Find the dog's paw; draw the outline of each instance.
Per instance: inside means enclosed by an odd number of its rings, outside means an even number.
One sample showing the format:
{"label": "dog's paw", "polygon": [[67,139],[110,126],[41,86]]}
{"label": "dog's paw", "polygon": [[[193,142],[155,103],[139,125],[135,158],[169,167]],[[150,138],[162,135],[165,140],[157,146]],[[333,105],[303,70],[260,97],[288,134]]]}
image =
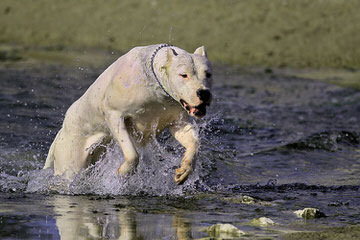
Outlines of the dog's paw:
{"label": "dog's paw", "polygon": [[176,168],[175,175],[174,179],[176,184],[181,184],[185,181],[192,171],[192,167],[191,166],[187,166],[185,167],[181,167],[177,169]]}
{"label": "dog's paw", "polygon": [[117,175],[123,176],[128,175],[134,173],[135,169],[136,169],[136,165],[128,163],[129,162],[125,162],[120,166],[121,167],[117,169]]}

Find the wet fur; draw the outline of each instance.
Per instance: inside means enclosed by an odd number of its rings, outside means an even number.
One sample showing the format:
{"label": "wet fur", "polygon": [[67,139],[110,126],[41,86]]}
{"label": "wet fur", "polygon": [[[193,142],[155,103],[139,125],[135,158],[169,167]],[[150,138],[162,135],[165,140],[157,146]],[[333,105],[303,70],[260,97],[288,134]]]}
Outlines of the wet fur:
{"label": "wet fur", "polygon": [[[66,113],[62,127],[51,145],[44,168],[54,168],[55,175],[61,175],[70,179],[83,168],[96,161],[105,153],[106,147],[113,138],[119,143],[124,155],[125,161],[116,171],[121,175],[130,174],[135,170],[139,160],[136,148],[145,145],[152,134],[161,132],[164,128],[168,127],[173,135],[186,149],[180,168],[175,171],[175,182],[180,183],[186,180],[193,167],[193,163],[199,144],[196,128],[188,120],[188,113],[179,103],[181,98],[194,109],[203,103],[196,92],[200,89],[210,89],[210,79],[204,76],[212,70],[203,47],[198,48],[193,55],[177,47],[165,47],[159,50],[154,59],[154,71],[159,80],[171,97],[167,96],[156,80],[148,64],[151,56],[159,45],[152,45],[133,49],[121,57],[102,73],[99,77],[79,99],[73,103]],[[186,72],[190,77],[186,80],[181,78],[181,72]],[[143,136],[137,140],[139,134]]]}

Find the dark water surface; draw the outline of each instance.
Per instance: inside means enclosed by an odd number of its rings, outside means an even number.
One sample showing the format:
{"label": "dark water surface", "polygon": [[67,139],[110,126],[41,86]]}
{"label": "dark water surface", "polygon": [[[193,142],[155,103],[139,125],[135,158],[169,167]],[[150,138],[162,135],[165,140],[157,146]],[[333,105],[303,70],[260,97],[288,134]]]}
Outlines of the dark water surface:
{"label": "dark water surface", "polygon": [[[291,231],[320,230],[327,227],[360,224],[360,194],[359,190],[360,158],[360,92],[320,82],[268,73],[239,71],[217,68],[213,90],[215,101],[205,119],[197,121],[201,133],[202,143],[195,171],[184,185],[178,186],[173,183],[174,170],[179,163],[182,150],[166,130],[146,148],[140,150],[141,161],[136,175],[126,178],[116,177],[115,170],[122,160],[122,155],[118,146],[114,143],[103,160],[85,170],[71,184],[53,176],[51,171],[41,171],[48,148],[60,126],[66,110],[101,73],[103,69],[86,69],[59,65],[25,66],[4,64],[0,68],[0,239],[52,239],[56,238],[69,239],[190,239],[209,237],[200,229],[218,223],[231,223],[247,233],[246,238],[273,239]],[[317,207],[326,214],[326,218],[304,220],[295,216],[292,212],[306,207]],[[251,219],[267,216],[279,224],[266,228],[249,225]],[[240,203],[238,199],[245,194],[259,200],[253,204]]]}

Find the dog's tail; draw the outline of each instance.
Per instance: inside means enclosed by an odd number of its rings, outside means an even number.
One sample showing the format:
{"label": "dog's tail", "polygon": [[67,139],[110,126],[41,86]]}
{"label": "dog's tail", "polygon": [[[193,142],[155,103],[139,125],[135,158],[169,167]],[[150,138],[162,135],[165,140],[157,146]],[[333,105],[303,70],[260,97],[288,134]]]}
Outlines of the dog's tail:
{"label": "dog's tail", "polygon": [[45,169],[50,168],[54,168],[54,159],[55,161],[54,153],[55,143],[57,142],[57,138],[59,137],[61,130],[57,133],[57,134],[49,149],[49,150],[44,167],[42,168]]}

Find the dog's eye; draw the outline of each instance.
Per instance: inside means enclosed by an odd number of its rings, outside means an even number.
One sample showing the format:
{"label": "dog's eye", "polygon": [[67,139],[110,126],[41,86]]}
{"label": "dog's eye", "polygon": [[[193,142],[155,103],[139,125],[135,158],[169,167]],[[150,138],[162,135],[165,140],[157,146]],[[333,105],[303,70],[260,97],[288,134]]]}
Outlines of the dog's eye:
{"label": "dog's eye", "polygon": [[212,74],[208,72],[206,72],[206,78],[211,78]]}
{"label": "dog's eye", "polygon": [[188,75],[186,74],[178,74],[183,78],[188,78]]}

